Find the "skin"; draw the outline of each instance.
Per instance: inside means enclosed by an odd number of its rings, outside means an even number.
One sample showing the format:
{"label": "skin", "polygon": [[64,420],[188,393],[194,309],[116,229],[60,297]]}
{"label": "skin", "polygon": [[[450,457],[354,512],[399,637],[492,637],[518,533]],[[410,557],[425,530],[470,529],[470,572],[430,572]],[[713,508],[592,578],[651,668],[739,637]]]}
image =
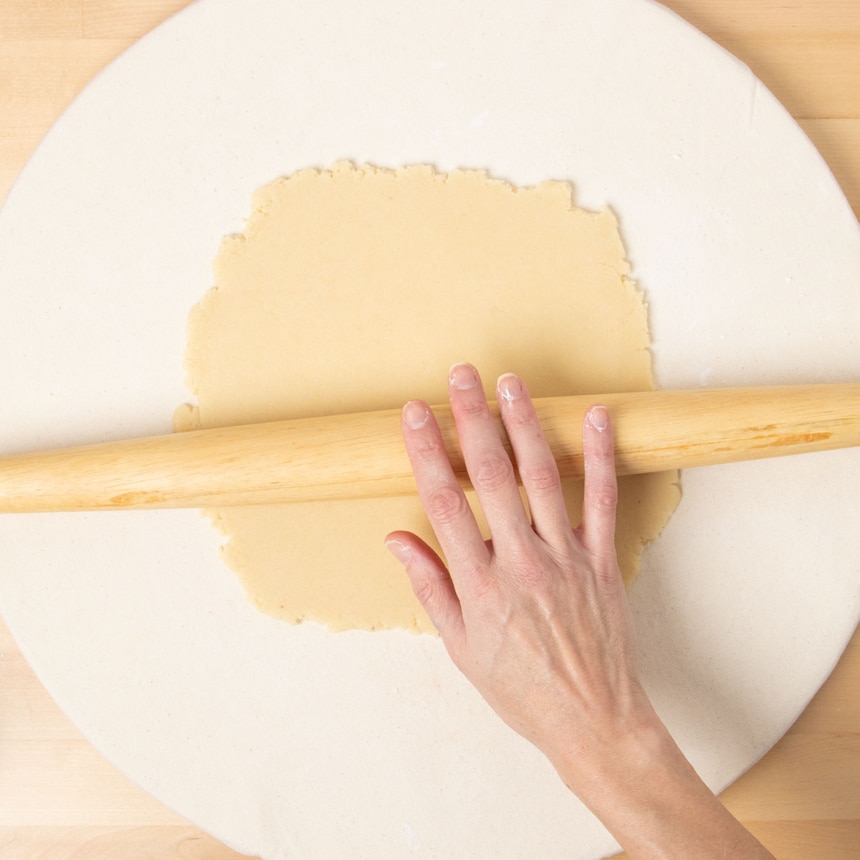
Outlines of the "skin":
{"label": "skin", "polygon": [[491,540],[485,542],[449,462],[435,418],[426,402],[412,401],[403,408],[403,434],[421,500],[448,563],[411,532],[393,532],[385,544],[404,565],[416,595],[436,627],[452,660],[508,725],[539,748],[553,764],[563,781],[601,820],[632,858],[773,858],[733,817],[698,777],[655,712],[638,678],[632,623],[614,546],[617,493],[611,420],[604,406],[590,408],[582,425],[585,474],[582,522],[574,529],[567,518],[558,471],[523,381],[510,373],[499,378],[497,392],[502,417],[529,505],[530,516],[523,507],[514,471],[474,367],[463,363],[452,368],[449,380],[450,400],[467,469],[490,529]]}

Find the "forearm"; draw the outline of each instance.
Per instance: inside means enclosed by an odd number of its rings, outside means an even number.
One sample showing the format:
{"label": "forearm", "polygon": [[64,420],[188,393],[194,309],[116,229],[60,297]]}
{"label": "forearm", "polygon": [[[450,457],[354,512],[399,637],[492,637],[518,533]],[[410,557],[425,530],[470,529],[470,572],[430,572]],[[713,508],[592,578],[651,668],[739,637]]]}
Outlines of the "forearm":
{"label": "forearm", "polygon": [[652,708],[636,674],[631,617],[615,553],[616,483],[612,426],[608,412],[600,405],[590,408],[583,423],[584,488],[581,523],[572,529],[556,465],[523,381],[509,373],[497,381],[497,401],[529,505],[526,513],[515,473],[475,369],[463,363],[450,370],[449,390],[460,446],[493,540],[485,541],[446,454],[445,442],[429,406],[418,400],[403,409],[404,438],[421,499],[450,568],[426,543],[408,532],[391,533],[387,544],[404,564],[415,591],[457,665],[505,721],[544,752],[573,792],[588,805],[636,860],[663,858],[757,860],[773,858],[723,807],[695,773]]}
{"label": "forearm", "polygon": [[558,772],[568,786],[600,819],[634,860],[662,860],[667,857],[688,860],[713,860],[718,857],[739,860],[773,860],[773,856],[731,815],[702,781],[657,717],[649,715],[625,738],[603,750],[571,750],[553,757]]}

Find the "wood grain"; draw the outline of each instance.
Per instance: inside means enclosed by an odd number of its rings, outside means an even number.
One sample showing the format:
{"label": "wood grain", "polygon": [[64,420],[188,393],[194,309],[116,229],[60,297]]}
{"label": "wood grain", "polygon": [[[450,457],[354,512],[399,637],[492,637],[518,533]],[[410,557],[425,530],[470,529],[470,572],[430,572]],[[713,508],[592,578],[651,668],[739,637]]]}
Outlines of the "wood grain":
{"label": "wood grain", "polygon": [[[237,860],[241,856],[201,833],[129,783],[96,752],[60,712],[29,669],[6,628],[0,625],[0,856],[14,860],[101,860],[114,857]],[[746,62],[797,119],[833,169],[856,213],[860,213],[860,3],[850,0],[667,0],[665,4]],[[860,841],[860,637],[858,633],[823,689],[788,734],[767,756],[723,795],[728,806],[783,860],[826,857],[830,860],[857,858]],[[100,69],[159,22],[189,4],[186,0],[0,0],[0,201],[57,115]]]}
{"label": "wood grain", "polygon": [[[0,457],[0,512],[19,513],[189,507],[194,508],[371,498],[414,493],[415,482],[401,437],[400,410],[395,409],[214,428]],[[619,393],[535,398],[534,407],[562,477],[580,477],[584,475],[581,429],[586,411],[594,402],[602,402],[614,417],[616,473],[625,476],[860,446],[860,383],[829,384]],[[454,471],[464,487],[470,483],[457,439],[453,413],[447,404],[432,407]],[[503,434],[498,403],[490,407]]]}

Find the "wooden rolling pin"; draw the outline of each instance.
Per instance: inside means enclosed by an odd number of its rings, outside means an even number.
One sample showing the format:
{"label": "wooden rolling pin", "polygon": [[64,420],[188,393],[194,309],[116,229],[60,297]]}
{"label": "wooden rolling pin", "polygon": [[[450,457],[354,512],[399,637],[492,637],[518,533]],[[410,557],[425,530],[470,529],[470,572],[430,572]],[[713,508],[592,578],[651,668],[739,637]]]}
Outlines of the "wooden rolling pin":
{"label": "wooden rolling pin", "polygon": [[[0,458],[0,512],[23,512],[182,507],[214,507],[370,497],[415,493],[414,481],[401,438],[400,409],[376,412],[293,420],[198,431]],[[582,475],[581,425],[586,408],[599,401],[609,409],[615,426],[617,473],[625,475],[723,463],[860,445],[860,384],[821,385],[654,392],[543,398],[534,403],[563,476]],[[435,409],[456,472],[467,483],[449,407]]]}

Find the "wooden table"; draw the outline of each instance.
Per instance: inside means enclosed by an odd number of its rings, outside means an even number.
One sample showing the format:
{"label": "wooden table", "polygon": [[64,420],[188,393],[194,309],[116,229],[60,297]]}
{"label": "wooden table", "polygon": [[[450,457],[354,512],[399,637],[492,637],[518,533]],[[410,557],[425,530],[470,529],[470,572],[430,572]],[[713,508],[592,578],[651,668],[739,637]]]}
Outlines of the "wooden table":
{"label": "wooden table", "polygon": [[[223,860],[240,857],[141,792],[101,757],[58,709],[27,666],[6,628],[0,624],[0,857],[54,860],[129,857]],[[852,203],[855,213],[860,213],[860,2],[853,0],[666,0],[665,4],[745,61],[794,115],[823,154]],[[725,803],[782,859],[797,858],[855,858],[860,856],[860,636],[858,632],[831,678],[785,738],[757,765],[724,794]],[[0,202],[47,129],[71,100],[103,66],[166,17],[187,5],[190,0],[0,0]]]}

